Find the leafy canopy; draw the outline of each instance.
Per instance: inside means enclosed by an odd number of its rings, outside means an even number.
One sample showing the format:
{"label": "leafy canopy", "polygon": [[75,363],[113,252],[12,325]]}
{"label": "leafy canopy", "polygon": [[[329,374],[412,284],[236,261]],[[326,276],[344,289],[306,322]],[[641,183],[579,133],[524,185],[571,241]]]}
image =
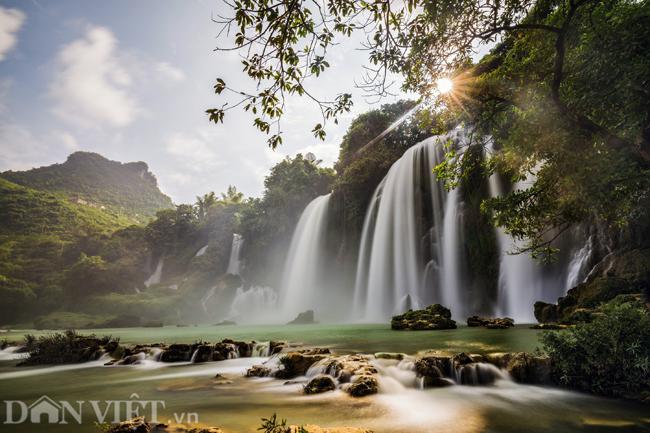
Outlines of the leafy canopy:
{"label": "leafy canopy", "polygon": [[[647,88],[650,75],[650,2],[627,0],[536,0],[496,1],[445,0],[367,1],[338,0],[250,0],[227,3],[232,14],[217,19],[233,45],[216,49],[240,52],[245,72],[256,90],[248,92],[233,88],[219,78],[214,88],[217,94],[241,97],[240,102],[208,110],[211,121],[221,122],[226,111],[239,107],[254,114],[257,129],[270,135],[269,146],[281,144],[280,122],[287,97],[295,94],[310,98],[322,108],[322,119],[313,129],[315,136],[324,138],[324,123],[350,109],[352,101],[348,92],[323,101],[312,93],[318,76],[329,67],[328,59],[337,42],[356,33],[364,34],[369,70],[360,87],[377,96],[389,94],[391,72],[404,75],[402,89],[419,93],[424,101],[455,114],[457,120],[471,123],[478,130],[476,146],[485,146],[489,135],[495,140],[490,150],[495,159],[485,166],[489,175],[496,170],[506,176],[511,187],[505,196],[487,201],[483,208],[515,238],[526,241],[521,249],[546,258],[555,252],[553,243],[566,228],[592,218],[619,228],[644,219],[649,187],[648,170],[650,163],[650,100]],[[447,77],[453,79],[454,91],[437,96],[435,81]],[[449,180],[465,175],[461,155],[447,170]],[[480,44],[495,46],[491,53],[475,64],[472,57]],[[525,191],[516,183],[527,179],[533,187]]]}

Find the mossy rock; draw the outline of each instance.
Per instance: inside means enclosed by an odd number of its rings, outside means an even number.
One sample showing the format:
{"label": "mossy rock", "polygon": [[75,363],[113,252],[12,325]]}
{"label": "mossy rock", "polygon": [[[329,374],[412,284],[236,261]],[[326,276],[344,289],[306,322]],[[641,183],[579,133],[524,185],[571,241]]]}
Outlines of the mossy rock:
{"label": "mossy rock", "polygon": [[391,322],[391,328],[395,330],[431,330],[452,329],[456,329],[456,322],[451,319],[451,311],[447,308],[439,304],[433,304],[422,310],[408,310],[405,314],[393,316]]}

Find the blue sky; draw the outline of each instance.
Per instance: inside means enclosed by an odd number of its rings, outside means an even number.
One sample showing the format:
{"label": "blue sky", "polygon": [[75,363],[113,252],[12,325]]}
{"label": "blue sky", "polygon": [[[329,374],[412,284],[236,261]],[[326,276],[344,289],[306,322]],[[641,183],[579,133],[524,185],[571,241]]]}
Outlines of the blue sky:
{"label": "blue sky", "polygon": [[195,196],[211,190],[221,192],[232,183],[250,197],[262,193],[264,177],[270,167],[287,155],[311,151],[330,166],[336,158],[340,141],[352,118],[371,107],[353,87],[354,79],[361,78],[364,53],[356,51],[358,40],[345,42],[332,52],[331,68],[318,83],[317,90],[324,96],[351,90],[356,98],[353,112],[343,118],[339,126],[329,125],[326,142],[317,141],[309,131],[319,118],[316,107],[305,100],[296,98],[289,101],[287,116],[283,121],[284,145],[274,152],[266,147],[266,138],[251,126],[252,119],[246,113],[230,112],[224,125],[214,126],[207,121],[203,111],[221,103],[212,92],[215,77],[222,77],[231,85],[248,86],[236,53],[216,53],[218,25],[211,21],[211,16],[227,12],[222,1],[195,0],[139,1],[42,0],[0,1],[0,170],[21,170],[62,161],[74,150],[94,151],[119,161],[146,161],[158,179],[161,187],[177,203],[193,201]]}

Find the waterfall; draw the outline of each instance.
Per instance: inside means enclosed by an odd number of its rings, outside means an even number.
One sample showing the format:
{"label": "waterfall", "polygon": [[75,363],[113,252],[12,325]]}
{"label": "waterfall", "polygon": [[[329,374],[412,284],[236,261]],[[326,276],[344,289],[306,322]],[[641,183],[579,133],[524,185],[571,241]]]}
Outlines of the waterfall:
{"label": "waterfall", "polygon": [[204,255],[208,247],[208,245],[205,245],[199,249],[195,255],[195,257],[199,257],[203,255]]}
{"label": "waterfall", "polygon": [[210,299],[214,296],[216,290],[216,286],[214,286],[209,289],[208,289],[204,295],[201,300],[201,304],[202,308],[207,315],[208,312],[208,308],[207,304]]}
{"label": "waterfall", "polygon": [[[460,189],[454,189],[447,192],[431,170],[444,160],[445,143],[460,154],[470,142],[470,131],[458,127],[448,134],[429,138],[411,147],[392,166],[372,196],[365,216],[358,257],[354,296],[354,319],[373,322],[384,321],[394,314],[401,313],[410,308],[418,309],[435,302],[440,303],[450,308],[455,319],[463,322],[470,312],[469,281],[466,276],[472,264],[468,263],[464,237],[463,213],[465,206]],[[517,248],[511,237],[498,227],[496,234],[500,250],[499,259],[498,296],[494,313],[511,317],[520,322],[534,322],[533,305],[536,301],[553,302],[584,277],[592,249],[591,244],[576,232],[564,234],[559,240],[564,251],[553,265],[543,265],[531,258],[529,254],[508,254]],[[490,196],[495,197],[508,192],[495,174],[487,180]],[[528,188],[529,180],[514,184],[515,189]],[[488,151],[493,143],[488,140]],[[485,281],[486,291],[490,283]]]}
{"label": "waterfall", "polygon": [[[586,265],[592,253],[591,238],[585,243],[584,238],[575,232],[569,232],[563,235],[558,241],[564,243],[564,249],[569,251],[570,255],[565,254],[559,257],[557,263],[545,265],[532,258],[529,253],[512,254],[520,245],[516,242],[498,226],[496,231],[500,252],[500,261],[498,287],[497,314],[501,316],[509,316],[519,322],[535,322],[533,311],[533,306],[536,301],[554,302],[583,278],[586,273]],[[489,191],[491,197],[497,197],[507,193],[499,178],[498,174],[494,173],[488,180]],[[514,183],[513,190],[519,190],[526,189],[531,185],[532,179]],[[488,153],[493,150],[493,142],[489,140],[487,146]],[[572,255],[572,260],[567,259]]]}
{"label": "waterfall", "polygon": [[[367,321],[384,321],[393,314],[403,312],[399,306],[407,305],[413,308],[420,308],[435,301],[446,303],[457,315],[463,311],[460,299],[461,286],[460,269],[460,250],[461,242],[459,218],[460,197],[457,190],[447,193],[442,183],[437,180],[431,170],[444,159],[444,144],[450,142],[456,146],[467,138],[463,129],[457,129],[448,134],[427,139],[408,149],[400,159],[395,162],[372,196],[364,222],[357,268],[354,302],[355,318]],[[425,219],[429,220],[430,230],[421,222]]]}
{"label": "waterfall", "polygon": [[158,262],[155,270],[150,276],[144,283],[144,284],[147,288],[155,284],[159,284],[161,280],[163,268],[163,264],[164,262],[162,258],[160,258]]}
{"label": "waterfall", "polygon": [[278,297],[276,291],[269,287],[264,287],[254,286],[247,289],[238,287],[228,315],[228,319],[236,321],[238,323],[270,323],[278,320],[276,310]]}
{"label": "waterfall", "polygon": [[241,268],[240,259],[240,254],[241,248],[243,244],[243,238],[240,234],[233,233],[233,236],[231,250],[229,261],[226,273],[234,275],[240,275],[240,266]]}
{"label": "waterfall", "polygon": [[286,318],[294,318],[298,313],[311,309],[319,312],[324,305],[325,294],[320,284],[325,261],[324,248],[324,238],[330,193],[316,198],[306,206],[302,214],[294,232],[284,270],[280,302],[281,310]]}
{"label": "waterfall", "polygon": [[594,241],[593,236],[590,236],[585,244],[573,254],[573,256],[569,265],[565,287],[567,291],[583,281],[589,270],[587,267],[593,252],[594,244],[593,246]]}

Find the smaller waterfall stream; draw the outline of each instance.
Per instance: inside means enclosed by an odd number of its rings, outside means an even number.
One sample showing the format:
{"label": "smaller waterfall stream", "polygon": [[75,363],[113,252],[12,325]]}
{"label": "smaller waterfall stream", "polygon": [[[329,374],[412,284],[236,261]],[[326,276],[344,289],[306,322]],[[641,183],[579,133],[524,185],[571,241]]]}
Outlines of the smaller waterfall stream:
{"label": "smaller waterfall stream", "polygon": [[287,318],[293,318],[299,313],[309,309],[320,310],[324,305],[326,294],[320,284],[323,273],[323,268],[326,261],[324,257],[324,238],[326,227],[327,212],[330,198],[330,193],[316,198],[306,206],[302,214],[294,232],[284,270],[280,305],[283,315]]}
{"label": "smaller waterfall stream", "polygon": [[247,289],[238,287],[228,315],[228,319],[236,321],[238,323],[272,323],[278,320],[276,309],[278,298],[276,291],[273,288],[267,287],[254,286]]}
{"label": "smaller waterfall stream", "polygon": [[226,273],[234,275],[240,275],[241,267],[240,254],[241,250],[244,240],[242,236],[233,232],[232,246],[229,261]]}
{"label": "smaller waterfall stream", "polygon": [[150,276],[144,283],[144,284],[147,288],[155,284],[159,284],[161,281],[164,262],[163,258],[160,258],[158,262],[155,270]]}

